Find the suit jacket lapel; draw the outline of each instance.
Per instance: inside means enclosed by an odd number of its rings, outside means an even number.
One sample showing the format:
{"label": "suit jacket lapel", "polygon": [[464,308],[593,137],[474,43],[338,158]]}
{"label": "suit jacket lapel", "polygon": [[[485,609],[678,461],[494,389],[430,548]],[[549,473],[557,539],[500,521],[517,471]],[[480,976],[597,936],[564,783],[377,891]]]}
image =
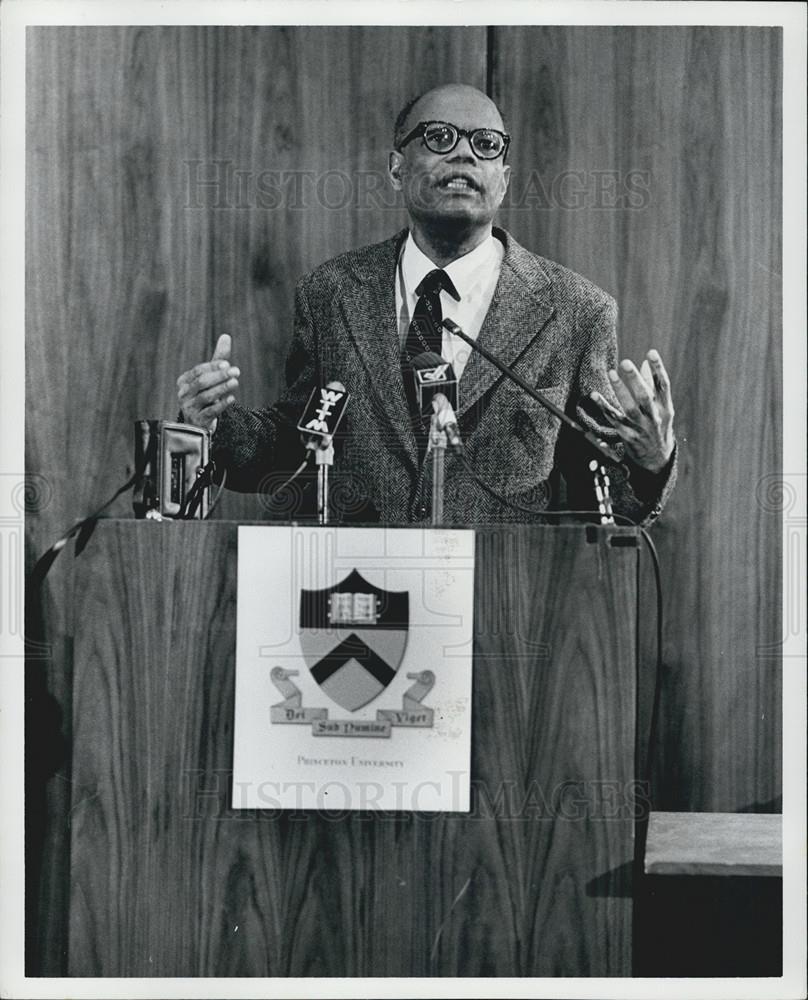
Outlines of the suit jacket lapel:
{"label": "suit jacket lapel", "polygon": [[401,376],[401,356],[397,318],[395,308],[395,281],[400,248],[408,230],[404,230],[391,239],[370,248],[353,266],[357,281],[345,288],[341,295],[345,322],[381,403],[380,411],[388,415],[393,431],[398,438],[402,452],[417,468],[418,464],[418,447],[412,430],[409,409]]}
{"label": "suit jacket lapel", "polygon": [[[493,298],[478,337],[478,342],[488,349],[504,363],[511,366],[524,354],[552,316],[554,305],[551,282],[535,257],[529,254],[507,234],[500,230],[494,230],[505,243],[505,253]],[[497,380],[503,377],[500,371],[474,351],[463,372],[459,387],[459,417],[471,408]]]}
{"label": "suit jacket lapel", "polygon": [[[380,411],[388,416],[392,432],[398,439],[401,451],[417,470],[419,463],[418,450],[401,375],[398,321],[395,310],[395,280],[400,249],[408,231],[404,230],[391,239],[366,249],[353,263],[355,282],[345,285],[340,296],[345,323],[380,401]],[[494,230],[505,245],[505,253],[495,293],[477,340],[506,364],[511,366],[524,354],[552,316],[554,305],[551,282],[537,260],[502,230]],[[501,376],[501,372],[474,352],[464,369],[459,388],[459,418],[477,402]]]}

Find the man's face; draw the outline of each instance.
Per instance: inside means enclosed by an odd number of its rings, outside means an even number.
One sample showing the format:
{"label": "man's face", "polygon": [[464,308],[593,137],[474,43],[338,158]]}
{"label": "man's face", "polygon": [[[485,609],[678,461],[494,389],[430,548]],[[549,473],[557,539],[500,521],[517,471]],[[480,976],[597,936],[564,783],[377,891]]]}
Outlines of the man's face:
{"label": "man's face", "polygon": [[[470,224],[490,224],[504,197],[509,179],[510,167],[504,164],[504,156],[491,160],[479,159],[472,150],[467,136],[462,136],[453,150],[442,155],[428,149],[420,137],[414,138],[399,152],[391,152],[389,168],[393,187],[403,192],[405,204],[411,217],[419,221]],[[494,104],[483,94],[471,88],[447,87],[425,95],[413,108],[399,137],[403,139],[419,122],[437,121],[450,123],[462,129],[492,128],[504,132],[502,120]]]}

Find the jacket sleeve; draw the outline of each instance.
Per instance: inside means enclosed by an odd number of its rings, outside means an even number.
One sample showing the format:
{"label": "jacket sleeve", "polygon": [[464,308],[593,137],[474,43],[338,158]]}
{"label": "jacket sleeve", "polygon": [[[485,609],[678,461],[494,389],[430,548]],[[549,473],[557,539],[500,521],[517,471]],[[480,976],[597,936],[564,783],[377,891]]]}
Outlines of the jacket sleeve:
{"label": "jacket sleeve", "polygon": [[[616,431],[608,425],[590,394],[596,390],[615,405],[619,406],[607,375],[608,370],[616,368],[618,360],[616,330],[617,308],[615,301],[609,297],[606,302],[582,328],[580,334],[584,341],[573,397],[575,419],[609,445],[622,461],[622,465],[607,466],[613,512],[647,527],[659,516],[673,489],[677,475],[677,451],[676,446],[667,467],[658,473],[652,473],[631,461],[625,454],[625,448]],[[598,508],[589,463],[594,454],[580,438],[564,427],[561,434],[562,473],[567,485],[567,502],[570,509],[590,510]]]}
{"label": "jacket sleeve", "polygon": [[296,425],[312,390],[318,381],[318,367],[315,331],[302,283],[296,287],[294,333],[285,365],[286,389],[276,405],[254,410],[234,404],[221,415],[213,440],[213,456],[219,470],[227,470],[226,487],[241,492],[264,492],[273,490],[299,466],[305,454]]}

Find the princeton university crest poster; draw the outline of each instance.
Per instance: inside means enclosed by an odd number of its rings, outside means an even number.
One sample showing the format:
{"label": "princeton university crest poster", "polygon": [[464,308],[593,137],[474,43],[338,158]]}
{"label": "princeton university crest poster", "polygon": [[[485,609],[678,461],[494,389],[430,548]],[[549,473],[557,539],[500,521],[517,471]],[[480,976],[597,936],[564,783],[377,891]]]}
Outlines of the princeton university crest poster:
{"label": "princeton university crest poster", "polygon": [[469,811],[474,560],[473,530],[240,526],[238,538],[238,590],[233,789],[233,807],[277,809]]}

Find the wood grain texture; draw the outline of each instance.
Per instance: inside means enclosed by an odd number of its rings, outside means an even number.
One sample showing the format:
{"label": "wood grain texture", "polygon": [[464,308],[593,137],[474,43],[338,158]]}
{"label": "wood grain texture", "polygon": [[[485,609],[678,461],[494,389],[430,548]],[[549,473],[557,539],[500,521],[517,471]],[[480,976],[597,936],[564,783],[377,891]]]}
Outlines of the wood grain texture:
{"label": "wood grain texture", "polygon": [[236,524],[154,524],[114,521],[102,522],[77,568],[70,930],[70,975],[415,976],[627,975],[631,967],[631,876],[634,817],[642,804],[634,785],[636,548],[610,548],[606,532],[589,544],[582,529],[487,529],[477,534],[476,593],[485,595],[505,581],[512,601],[481,602],[476,611],[473,704],[472,808],[470,814],[328,814],[229,809],[235,648]]}
{"label": "wood grain texture", "polygon": [[[206,206],[211,222],[211,347],[221,332],[233,335],[234,358],[242,369],[242,401],[257,407],[277,398],[285,384],[284,363],[292,327],[294,286],[298,279],[325,260],[350,249],[387,238],[407,223],[402,200],[390,188],[386,173],[394,120],[405,100],[447,79],[463,79],[482,88],[485,80],[485,28],[393,28],[225,28],[210,32],[217,86],[212,113],[210,162],[201,175],[216,179],[217,187],[199,193],[198,202]],[[228,494],[223,499],[220,518],[259,519],[269,516],[257,498]]]}
{"label": "wood grain texture", "polygon": [[[48,478],[54,501],[27,519],[29,564],[77,518],[102,503],[127,476],[132,454],[132,422],[139,417],[168,414],[183,343],[195,339],[199,351],[207,350],[209,219],[182,210],[180,163],[196,151],[205,156],[204,100],[190,81],[210,77],[204,37],[198,30],[33,28],[28,31],[26,363],[27,468]],[[35,970],[56,974],[64,970],[65,943],[63,926],[67,865],[69,766],[63,766],[48,785],[44,835],[48,844],[40,895]],[[65,736],[70,737],[70,640],[66,620],[70,597],[70,574],[57,565],[28,621],[29,630],[44,630],[53,650],[49,660],[37,665],[63,712]],[[124,516],[130,511],[130,498],[122,497],[111,510]],[[39,742],[42,718],[30,720]]]}
{"label": "wood grain texture", "polygon": [[[296,278],[342,249],[383,238],[404,222],[401,209],[380,186],[391,120],[407,96],[450,78],[492,88],[514,136],[512,193],[501,220],[525,246],[574,268],[615,294],[621,307],[621,349],[632,358],[657,345],[674,379],[681,477],[674,500],[654,530],[666,577],[665,673],[659,738],[654,755],[654,805],[671,810],[778,810],[780,806],[780,523],[790,513],[780,479],[781,40],[779,30],[760,28],[530,28],[209,28],[189,27],[27,29],[26,467],[47,478],[52,498],[25,517],[28,566],[76,518],[111,494],[128,473],[133,419],[174,414],[175,376],[210,353],[219,333],[232,333],[247,403],[273,399],[280,385]],[[28,665],[29,733],[34,732],[28,801],[36,815],[29,833],[29,968],[48,975],[64,971],[70,771],[61,742],[70,738],[72,686],[71,575],[63,555],[27,612],[27,637],[49,643],[49,652]],[[641,732],[647,728],[652,658],[652,579],[643,573]],[[268,515],[255,498],[227,494],[218,513],[222,518],[259,519]],[[120,499],[111,513],[128,517],[129,498]]]}
{"label": "wood grain texture", "polygon": [[[493,95],[504,107],[513,135],[514,177],[503,221],[526,246],[589,277],[618,298],[620,354],[639,360],[652,345],[660,350],[673,382],[681,477],[675,494],[653,533],[663,564],[665,595],[664,685],[658,745],[653,748],[655,806],[668,810],[763,811],[779,809],[781,764],[781,524],[788,487],[781,491],[781,124],[780,30],[763,28],[496,27]],[[641,732],[647,729],[653,667],[653,577],[644,574],[643,651],[648,667],[641,693]]]}
{"label": "wood grain texture", "polygon": [[649,819],[644,865],[646,875],[670,875],[774,877],[782,876],[783,818],[780,814],[698,813],[652,812]]}
{"label": "wood grain texture", "polygon": [[[355,245],[385,238],[405,223],[403,209],[383,187],[392,122],[403,100],[449,76],[484,85],[485,28],[67,28],[30,28],[28,35],[28,222],[26,310],[28,466],[52,478],[57,503],[29,525],[36,547],[44,547],[62,527],[109,495],[124,477],[132,452],[132,421],[149,416],[172,417],[176,411],[176,376],[211,353],[219,334],[231,333],[243,374],[243,399],[252,406],[276,396],[283,382],[283,363],[290,333],[293,283],[323,260]],[[222,510],[246,519],[266,516],[256,499],[228,496]],[[130,501],[124,496],[111,511],[127,517]]]}
{"label": "wood grain texture", "polygon": [[[403,223],[402,209],[380,190],[392,121],[405,99],[449,76],[485,84],[485,28],[209,28],[189,27],[29,28],[27,34],[26,469],[47,479],[51,501],[27,512],[26,557],[28,567],[70,524],[105,500],[130,473],[134,419],[175,416],[177,374],[210,355],[220,332],[234,335],[234,359],[243,369],[244,400],[252,404],[275,398],[281,383],[296,280],[320,261],[355,244],[385,238]],[[28,696],[32,763],[29,767],[28,960],[32,973],[58,975],[65,970],[70,774],[64,755],[55,765],[50,748],[71,737],[70,572],[57,562],[41,594],[28,603],[27,635],[51,644],[47,657],[30,662]],[[217,514],[251,520],[268,516],[256,498],[228,494]],[[124,496],[111,508],[112,515],[130,516],[130,497]],[[339,184],[345,177],[352,193],[343,206]]]}

